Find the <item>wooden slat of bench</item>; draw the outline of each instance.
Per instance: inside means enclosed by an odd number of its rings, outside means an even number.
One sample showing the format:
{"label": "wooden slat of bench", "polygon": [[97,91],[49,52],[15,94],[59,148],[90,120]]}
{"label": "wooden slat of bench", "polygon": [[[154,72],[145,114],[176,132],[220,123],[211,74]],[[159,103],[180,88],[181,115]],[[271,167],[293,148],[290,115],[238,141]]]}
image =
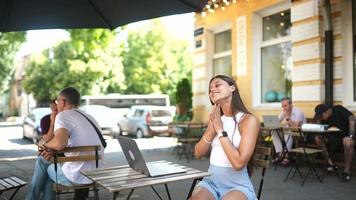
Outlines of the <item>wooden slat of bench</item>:
{"label": "wooden slat of bench", "polygon": [[70,147],[66,147],[65,149],[58,151],[56,151],[56,153],[60,153],[73,152],[80,152],[95,151],[97,147],[99,151],[101,148],[100,144],[95,146],[84,146]]}
{"label": "wooden slat of bench", "polygon": [[[305,153],[308,154],[312,154],[319,153],[323,152],[323,150],[310,148],[305,148]],[[304,151],[303,147],[298,147],[300,148],[295,148],[290,150],[290,152],[297,153],[304,153]]]}
{"label": "wooden slat of bench", "polygon": [[254,159],[253,162],[253,166],[258,167],[264,168],[268,168],[269,164],[269,161],[268,160],[258,159]]}
{"label": "wooden slat of bench", "polygon": [[16,177],[9,177],[1,179],[0,180],[0,191],[4,191],[9,190],[15,188],[19,188],[27,184],[26,182]]}
{"label": "wooden slat of bench", "polygon": [[9,178],[16,182],[20,184],[21,185],[26,185],[27,183],[26,182],[22,180],[17,177],[11,177]]}
{"label": "wooden slat of bench", "polygon": [[260,155],[271,155],[272,151],[272,149],[268,147],[256,147],[255,152],[255,154]]}
{"label": "wooden slat of bench", "polygon": [[67,191],[71,190],[80,189],[90,188],[94,187],[94,184],[77,185],[69,186],[58,184],[59,185],[54,184],[53,186],[53,190],[57,192],[63,191]]}
{"label": "wooden slat of bench", "polygon": [[[90,160],[94,161],[96,160],[96,156],[94,155],[82,155],[78,156],[73,156],[59,157],[57,158],[57,162],[60,163],[64,162],[81,161],[90,161]],[[101,157],[99,154],[98,157],[99,161],[101,158]]]}
{"label": "wooden slat of bench", "polygon": [[7,178],[3,179],[3,180],[8,183],[13,187],[16,188],[22,185],[20,185],[20,184],[14,181],[9,178]]}
{"label": "wooden slat of bench", "polygon": [[8,183],[2,179],[0,181],[0,185],[1,185],[7,189],[10,188],[12,188],[12,186]]}

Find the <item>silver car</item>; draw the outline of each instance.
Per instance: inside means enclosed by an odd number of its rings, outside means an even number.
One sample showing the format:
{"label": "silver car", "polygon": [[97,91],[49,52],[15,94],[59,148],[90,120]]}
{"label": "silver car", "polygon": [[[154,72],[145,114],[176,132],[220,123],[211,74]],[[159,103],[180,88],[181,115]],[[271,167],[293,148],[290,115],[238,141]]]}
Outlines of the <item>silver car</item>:
{"label": "silver car", "polygon": [[51,113],[51,109],[47,107],[48,108],[35,108],[31,111],[29,115],[24,118],[23,125],[22,124],[23,130],[23,138],[27,138],[32,140],[35,144],[42,136],[42,132],[40,124],[42,117],[44,117],[46,115]]}
{"label": "silver car", "polygon": [[140,106],[132,106],[128,113],[121,119],[119,119],[118,124],[119,130],[119,135],[122,135],[123,131],[130,135],[134,135],[138,138],[152,136],[154,132],[160,133],[158,132],[168,129],[168,124],[172,122],[173,117],[170,107],[162,106],[154,106],[144,105]]}
{"label": "silver car", "polygon": [[112,109],[106,106],[100,105],[86,105],[79,108],[82,110],[93,117],[98,123],[101,128],[101,132],[105,135],[109,135],[114,137],[118,132],[119,131],[117,126],[118,118],[120,117],[115,110]]}

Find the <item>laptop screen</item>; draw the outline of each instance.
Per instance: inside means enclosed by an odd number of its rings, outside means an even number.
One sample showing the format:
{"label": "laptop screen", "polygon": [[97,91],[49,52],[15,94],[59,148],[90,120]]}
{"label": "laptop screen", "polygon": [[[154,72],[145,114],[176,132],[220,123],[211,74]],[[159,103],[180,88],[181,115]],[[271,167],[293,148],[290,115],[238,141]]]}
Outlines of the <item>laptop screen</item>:
{"label": "laptop screen", "polygon": [[117,138],[121,146],[123,152],[130,167],[137,171],[145,174],[149,176],[149,171],[147,167],[143,157],[135,141],[132,139],[125,137],[121,136],[117,136],[119,137]]}
{"label": "laptop screen", "polygon": [[279,119],[277,115],[264,115],[263,117],[264,127],[269,128],[276,128],[280,127],[280,124]]}

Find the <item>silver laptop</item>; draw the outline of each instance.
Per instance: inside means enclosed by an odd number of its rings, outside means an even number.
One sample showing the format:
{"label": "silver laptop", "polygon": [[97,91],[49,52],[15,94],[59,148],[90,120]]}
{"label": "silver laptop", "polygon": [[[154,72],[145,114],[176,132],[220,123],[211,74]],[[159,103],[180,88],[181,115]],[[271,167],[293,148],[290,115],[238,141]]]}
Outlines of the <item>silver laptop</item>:
{"label": "silver laptop", "polygon": [[126,137],[120,136],[118,136],[118,140],[120,144],[124,154],[128,162],[130,167],[136,171],[147,175],[148,176],[153,177],[167,175],[172,174],[183,173],[187,171],[187,170],[181,167],[173,165],[174,164],[163,162],[148,162],[146,163],[135,141],[135,140]]}
{"label": "silver laptop", "polygon": [[278,128],[280,127],[280,123],[279,119],[277,115],[264,115],[263,117],[264,127],[269,128]]}

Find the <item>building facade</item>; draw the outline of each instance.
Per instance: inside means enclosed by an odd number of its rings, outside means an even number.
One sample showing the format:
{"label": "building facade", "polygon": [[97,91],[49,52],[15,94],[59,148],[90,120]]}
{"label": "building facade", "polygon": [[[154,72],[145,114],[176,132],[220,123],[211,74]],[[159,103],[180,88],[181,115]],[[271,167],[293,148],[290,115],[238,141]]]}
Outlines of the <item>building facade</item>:
{"label": "building facade", "polygon": [[[325,30],[327,30],[326,17],[327,10],[324,0],[235,0],[209,0],[204,12],[196,14],[195,31],[195,47],[193,77],[193,97],[194,121],[206,121],[210,107],[210,102],[208,98],[208,87],[209,81],[214,75],[221,74],[232,76],[236,81],[243,99],[249,110],[261,119],[262,115],[279,113],[281,109],[280,104],[280,99],[286,96],[291,97],[295,106],[302,109],[308,118],[314,115],[314,106],[325,101]],[[354,112],[356,111],[356,67],[355,63],[356,23],[356,0],[330,0],[333,41],[333,96],[334,104],[341,104]]]}

